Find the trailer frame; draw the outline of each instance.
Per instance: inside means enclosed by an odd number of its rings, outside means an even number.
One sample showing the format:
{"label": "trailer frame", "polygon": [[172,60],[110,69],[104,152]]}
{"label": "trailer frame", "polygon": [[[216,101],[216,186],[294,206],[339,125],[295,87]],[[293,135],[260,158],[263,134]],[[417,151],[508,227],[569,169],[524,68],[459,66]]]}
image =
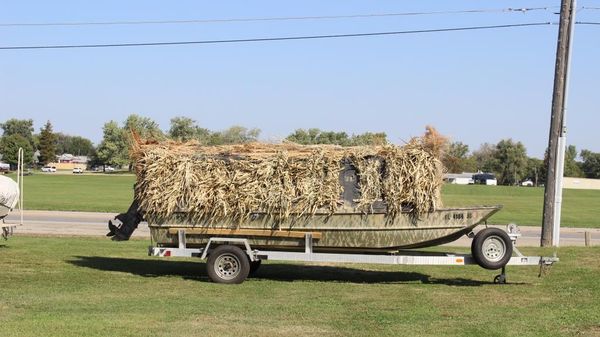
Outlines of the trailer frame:
{"label": "trailer frame", "polygon": [[[186,242],[186,229],[177,229],[178,247],[160,247],[150,246],[148,252],[149,256],[164,257],[195,257],[205,260],[213,248],[221,244],[235,245],[241,248],[246,254],[250,262],[258,262],[264,260],[273,260],[303,262],[336,263],[380,264],[393,265],[425,265],[454,266],[477,265],[476,259],[470,254],[439,252],[430,252],[401,250],[393,253],[323,253],[314,251],[312,233],[305,233],[304,240],[304,251],[278,250],[268,250],[252,249],[248,239],[218,236],[211,236],[204,247],[196,248],[188,248]],[[507,264],[501,268],[501,272],[493,278],[495,283],[507,284],[506,266],[540,266],[540,270],[550,267],[560,259],[555,255],[551,257],[537,256],[525,256],[516,247],[517,238],[521,236],[518,226],[510,223],[507,227],[507,232],[512,242],[513,254]]]}

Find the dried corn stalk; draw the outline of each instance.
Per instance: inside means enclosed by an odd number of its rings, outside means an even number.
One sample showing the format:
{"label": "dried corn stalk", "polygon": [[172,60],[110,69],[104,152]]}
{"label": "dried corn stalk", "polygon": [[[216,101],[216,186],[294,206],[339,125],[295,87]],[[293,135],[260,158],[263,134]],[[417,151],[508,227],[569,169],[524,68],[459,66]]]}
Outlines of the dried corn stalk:
{"label": "dried corn stalk", "polygon": [[339,178],[343,162],[351,162],[356,169],[359,179],[360,197],[354,205],[358,211],[370,213],[374,202],[384,200],[388,216],[393,217],[406,210],[418,215],[429,212],[440,206],[440,191],[443,171],[441,163],[436,157],[437,146],[432,150],[427,138],[415,138],[403,146],[390,145],[374,147],[302,146],[288,143],[280,144],[263,144],[257,143],[223,146],[202,146],[195,142],[181,143],[171,142],[145,143],[138,139],[133,143],[132,156],[135,163],[137,179],[135,191],[140,204],[140,208],[148,222],[158,224],[173,220],[208,225],[228,223],[233,225],[242,223],[255,213],[266,213],[276,221],[282,221],[292,217],[309,216],[319,213],[333,214],[343,203],[340,199],[343,189]]}

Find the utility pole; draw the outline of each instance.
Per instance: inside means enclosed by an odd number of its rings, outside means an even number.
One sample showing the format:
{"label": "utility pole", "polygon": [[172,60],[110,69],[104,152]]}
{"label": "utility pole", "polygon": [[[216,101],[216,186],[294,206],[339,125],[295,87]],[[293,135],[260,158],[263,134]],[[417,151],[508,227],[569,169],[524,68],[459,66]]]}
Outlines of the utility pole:
{"label": "utility pole", "polygon": [[543,220],[541,238],[541,246],[559,246],[562,193],[562,183],[566,142],[566,126],[565,122],[569,65],[575,15],[575,0],[561,0],[561,5],[557,47],[554,84],[551,115],[551,123],[549,135],[547,177],[545,186]]}

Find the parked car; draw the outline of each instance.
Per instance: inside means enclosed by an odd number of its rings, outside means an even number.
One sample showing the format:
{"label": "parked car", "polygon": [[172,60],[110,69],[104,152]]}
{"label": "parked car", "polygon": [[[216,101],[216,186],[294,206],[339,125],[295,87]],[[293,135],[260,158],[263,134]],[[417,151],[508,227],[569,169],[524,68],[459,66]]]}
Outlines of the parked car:
{"label": "parked car", "polygon": [[47,172],[49,173],[56,172],[56,167],[52,166],[45,166],[41,168],[42,172]]}
{"label": "parked car", "polygon": [[520,183],[521,186],[533,187],[534,185],[534,183],[530,180],[526,180]]}
{"label": "parked car", "polygon": [[73,169],[72,173],[75,174],[80,174],[84,172],[85,171],[81,168],[77,167]]}
{"label": "parked car", "polygon": [[112,172],[116,170],[114,168],[110,166],[106,166],[105,169],[106,172]]}

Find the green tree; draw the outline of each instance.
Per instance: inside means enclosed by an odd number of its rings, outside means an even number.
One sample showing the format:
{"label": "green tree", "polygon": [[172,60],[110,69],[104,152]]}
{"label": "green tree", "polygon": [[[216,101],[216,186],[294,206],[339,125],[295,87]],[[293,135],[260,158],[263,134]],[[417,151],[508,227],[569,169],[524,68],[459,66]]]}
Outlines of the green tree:
{"label": "green tree", "polygon": [[159,126],[155,121],[148,117],[144,117],[136,114],[132,114],[127,117],[124,123],[124,130],[126,131],[126,135],[129,136],[129,133],[133,131],[143,138],[146,139],[163,139],[164,135]]}
{"label": "green tree", "polygon": [[33,121],[32,119],[22,120],[13,118],[8,120],[3,123],[0,123],[0,127],[3,131],[3,136],[9,136],[17,134],[23,137],[28,141],[32,148],[35,148],[34,138],[33,133],[34,132]]}
{"label": "green tree", "polygon": [[345,146],[351,146],[351,141],[349,135],[345,132],[326,131],[322,131],[319,135],[317,139],[317,144],[327,144]]}
{"label": "green tree", "polygon": [[62,133],[56,133],[57,141],[57,154],[63,154],[67,153],[72,154],[78,156],[92,156],[95,151],[92,141],[86,138],[78,136],[73,136]]}
{"label": "green tree", "polygon": [[586,178],[600,179],[600,153],[597,153],[583,149],[580,154],[583,160],[582,165],[581,163],[581,168]]}
{"label": "green tree", "polygon": [[468,145],[461,142],[452,142],[448,144],[448,145],[442,157],[442,161],[446,169],[450,173],[460,173],[465,172],[468,164],[468,159],[469,149]]}
{"label": "green tree", "polygon": [[128,144],[126,140],[125,130],[119,127],[118,123],[114,121],[111,121],[104,124],[103,131],[103,139],[97,149],[97,160],[105,165],[111,165],[124,166],[129,163],[128,148]]}
{"label": "green tree", "polygon": [[285,139],[295,143],[306,145],[323,144],[346,146],[380,145],[388,144],[387,135],[382,132],[377,133],[367,132],[360,134],[349,136],[346,132],[324,131],[317,128],[312,128],[308,129],[297,129]]}
{"label": "green tree", "polygon": [[496,149],[494,145],[488,143],[484,143],[480,145],[479,150],[474,151],[472,155],[472,159],[475,163],[476,169],[478,171],[487,172],[491,172],[494,170],[495,162],[494,158]]}
{"label": "green tree", "polygon": [[56,136],[54,135],[52,126],[49,120],[41,130],[39,140],[39,149],[40,153],[39,160],[40,164],[45,165],[52,162],[56,161]]}
{"label": "green tree", "polygon": [[188,117],[174,117],[170,121],[169,137],[175,140],[182,141],[188,141],[194,139],[198,140],[202,143],[207,143],[210,138],[211,133],[209,129],[202,128],[197,125],[196,121]]}
{"label": "green tree", "polygon": [[388,143],[387,136],[386,132],[371,133],[373,132],[364,132],[366,133],[356,135],[352,135],[350,142],[354,146],[380,145],[384,145]]}
{"label": "green tree", "polygon": [[538,186],[545,182],[545,174],[544,161],[540,159],[534,158],[527,158],[527,164],[526,171],[523,177],[529,179],[534,183],[534,186]]}
{"label": "green tree", "polygon": [[574,145],[569,145],[565,151],[564,174],[565,177],[583,177],[583,172],[580,167],[576,160],[578,152]]}
{"label": "green tree", "polygon": [[197,129],[196,121],[188,117],[175,117],[170,120],[170,128],[168,133],[170,138],[181,141],[188,141],[194,139],[196,135],[196,127]]}
{"label": "green tree", "polygon": [[18,134],[25,138],[29,140],[31,139],[34,131],[33,124],[33,119],[21,120],[12,118],[8,120],[3,123],[0,123],[0,128],[2,128],[4,136],[8,136]]}
{"label": "green tree", "polygon": [[514,185],[519,183],[525,176],[527,167],[527,158],[526,149],[521,142],[515,142],[511,139],[506,139],[500,141],[496,146],[493,155],[494,159],[492,163],[493,167],[493,172],[497,174],[498,183],[504,185]]}
{"label": "green tree", "polygon": [[214,132],[210,134],[208,141],[209,145],[235,144],[239,144],[257,141],[260,134],[260,129],[255,129],[257,128],[250,129],[240,126],[233,126],[225,130],[218,132]]}
{"label": "green tree", "polygon": [[2,154],[2,160],[7,163],[14,167],[18,164],[18,152],[19,148],[23,148],[24,154],[24,164],[31,164],[33,157],[33,149],[28,139],[17,133],[12,135],[4,136],[0,138],[0,154]]}
{"label": "green tree", "polygon": [[307,145],[317,144],[317,137],[322,131],[316,128],[312,128],[307,130],[303,129],[297,129],[285,139],[287,140],[296,143],[300,144]]}

